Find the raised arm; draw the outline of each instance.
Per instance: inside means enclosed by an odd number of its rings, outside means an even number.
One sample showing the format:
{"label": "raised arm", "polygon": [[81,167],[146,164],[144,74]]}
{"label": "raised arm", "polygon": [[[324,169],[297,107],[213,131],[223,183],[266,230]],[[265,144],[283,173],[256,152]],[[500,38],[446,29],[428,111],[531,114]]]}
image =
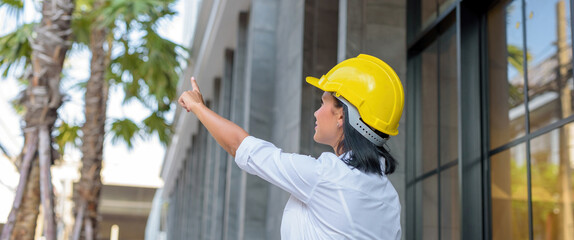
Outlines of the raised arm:
{"label": "raised arm", "polygon": [[194,77],[192,77],[191,80],[192,90],[183,92],[178,101],[179,104],[189,112],[193,112],[219,144],[230,154],[235,157],[236,152],[241,142],[249,135],[246,131],[234,123],[222,117],[205,106],[199,87]]}

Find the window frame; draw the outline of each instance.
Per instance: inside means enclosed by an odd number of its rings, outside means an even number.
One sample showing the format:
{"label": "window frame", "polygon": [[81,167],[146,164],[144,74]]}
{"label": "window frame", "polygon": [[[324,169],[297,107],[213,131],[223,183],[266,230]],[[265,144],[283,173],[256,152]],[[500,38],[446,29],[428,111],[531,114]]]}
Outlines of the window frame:
{"label": "window frame", "polygon": [[[459,189],[460,239],[488,239],[490,235],[490,211],[489,166],[485,152],[488,145],[488,135],[485,112],[485,78],[487,74],[485,53],[486,13],[488,9],[495,1],[456,1],[443,12],[439,14],[435,20],[424,29],[418,29],[420,20],[420,0],[409,0],[407,7],[408,12],[407,21],[407,65],[409,69],[407,73],[407,79],[409,88],[407,92],[407,115],[412,117],[407,118],[407,145],[413,147],[418,151],[406,151],[406,174],[406,203],[407,217],[406,222],[408,227],[415,228],[416,219],[421,218],[417,215],[416,183],[436,174],[439,178],[438,190],[440,194],[440,173],[456,165],[458,169]],[[420,54],[426,47],[440,36],[441,30],[451,24],[456,24],[457,64],[458,140],[458,157],[456,161],[440,165],[434,170],[415,177],[415,171],[416,161],[422,156],[419,151],[420,139],[416,139],[421,127],[419,123],[421,84],[421,66],[422,62]],[[407,239],[417,239],[417,233],[413,231],[407,231]],[[441,238],[440,219],[441,207],[439,203],[438,215],[439,221],[438,237]]]}

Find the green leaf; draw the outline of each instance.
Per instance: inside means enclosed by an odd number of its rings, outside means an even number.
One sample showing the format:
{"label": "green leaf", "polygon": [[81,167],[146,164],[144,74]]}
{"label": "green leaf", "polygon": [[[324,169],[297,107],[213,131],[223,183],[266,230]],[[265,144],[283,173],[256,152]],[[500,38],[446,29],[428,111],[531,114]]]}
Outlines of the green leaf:
{"label": "green leaf", "polygon": [[70,145],[77,148],[80,144],[81,139],[80,138],[81,127],[76,125],[72,125],[64,121],[63,120],[58,128],[57,126],[57,131],[56,135],[55,140],[59,148],[58,150],[62,156],[65,150],[65,147]]}
{"label": "green leaf", "polygon": [[20,102],[20,99],[15,99],[10,101],[12,107],[16,113],[17,114],[22,117],[24,116],[26,110],[25,105]]}
{"label": "green leaf", "polygon": [[0,7],[4,7],[13,8],[17,9],[22,10],[24,6],[24,2],[21,0],[1,0],[0,3]]}
{"label": "green leaf", "polygon": [[172,133],[173,133],[173,129],[171,125],[167,121],[165,118],[156,112],[154,112],[148,117],[143,121],[146,133],[150,135],[157,134],[160,141],[164,146],[168,144]]}
{"label": "green leaf", "polygon": [[87,86],[88,81],[86,80],[81,80],[83,81],[79,81],[74,84],[73,85],[70,89],[72,89],[76,91],[84,91]]}
{"label": "green leaf", "polygon": [[161,37],[158,33],[154,31],[152,27],[145,28],[147,34],[144,37],[142,47],[147,54],[146,59],[143,64],[139,69],[140,73],[143,77],[146,84],[149,88],[149,96],[153,97],[158,109],[169,109],[169,105],[175,100],[179,78],[182,71],[181,63],[183,62],[184,54],[186,50],[181,46]]}
{"label": "green leaf", "polygon": [[130,150],[133,149],[133,144],[136,139],[140,136],[139,132],[141,128],[135,123],[131,120],[127,118],[122,119],[115,119],[112,125],[110,130],[112,135],[112,139],[111,140],[114,145],[120,141],[124,142]]}
{"label": "green leaf", "polygon": [[[173,131],[171,126],[162,114],[170,110],[172,105],[175,100],[179,78],[182,71],[182,64],[185,60],[188,51],[183,47],[160,36],[155,29],[159,21],[176,14],[170,7],[174,0],[112,0],[106,1],[106,5],[98,9],[90,9],[93,15],[85,16],[85,20],[78,20],[78,23],[84,22],[84,28],[89,28],[86,26],[97,24],[108,29],[109,37],[114,39],[108,43],[112,46],[110,63],[106,74],[106,78],[110,84],[121,87],[124,91],[124,104],[132,100],[137,100],[153,112],[142,124],[134,122],[126,118],[122,119],[117,119],[111,124],[112,144],[122,140],[132,149],[134,138],[156,134],[163,144],[167,144]],[[90,6],[80,7],[89,10]],[[105,18],[98,18],[97,16],[105,16]]]}
{"label": "green leaf", "polygon": [[141,22],[148,21],[154,22],[161,18],[161,17],[174,14],[174,12],[169,9],[169,5],[175,1],[171,0],[140,0],[136,1],[130,0],[115,0],[111,1],[110,5],[102,10],[100,14],[103,16],[108,16],[100,23],[104,26],[109,26],[116,21],[127,23],[129,25],[135,21]]}
{"label": "green leaf", "polygon": [[93,18],[90,14],[83,12],[75,13],[71,23],[71,27],[73,31],[72,40],[74,42],[85,46],[89,46],[91,28],[93,20]]}
{"label": "green leaf", "polygon": [[[523,70],[524,64],[524,52],[521,47],[520,47],[513,45],[508,45],[507,49],[508,53],[508,62],[521,74],[523,74],[524,68]],[[532,58],[532,56],[527,50],[526,55],[527,61],[530,61]]]}
{"label": "green leaf", "polygon": [[12,73],[17,73],[22,74],[26,68],[30,66],[30,62],[32,51],[29,40],[32,35],[33,29],[35,24],[33,23],[23,25],[14,31],[5,35],[0,38],[0,67],[3,71],[2,76],[5,77]]}

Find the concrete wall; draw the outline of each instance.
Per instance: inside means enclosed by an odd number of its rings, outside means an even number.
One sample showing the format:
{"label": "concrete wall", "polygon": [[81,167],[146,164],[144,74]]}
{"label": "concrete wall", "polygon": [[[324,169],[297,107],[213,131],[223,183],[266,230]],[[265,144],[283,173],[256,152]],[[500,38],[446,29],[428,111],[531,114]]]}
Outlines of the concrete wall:
{"label": "concrete wall", "polygon": [[[248,111],[248,123],[246,129],[252,136],[271,141],[274,126],[273,115],[276,78],[275,75],[277,10],[277,0],[253,0],[251,3],[246,62],[246,89],[244,93],[247,97]],[[258,177],[242,172],[245,180],[241,188],[245,191],[243,209],[244,213],[243,222],[243,239],[269,239],[266,235],[266,223],[269,188],[270,184]]]}

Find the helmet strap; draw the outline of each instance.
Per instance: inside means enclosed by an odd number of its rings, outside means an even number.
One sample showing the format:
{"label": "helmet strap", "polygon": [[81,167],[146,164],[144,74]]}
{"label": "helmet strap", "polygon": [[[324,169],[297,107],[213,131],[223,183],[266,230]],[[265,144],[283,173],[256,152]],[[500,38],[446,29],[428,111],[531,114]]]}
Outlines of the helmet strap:
{"label": "helmet strap", "polygon": [[381,147],[386,143],[387,139],[383,138],[376,133],[366,124],[360,119],[360,115],[356,107],[350,103],[342,97],[336,97],[346,105],[348,110],[348,120],[350,125],[358,132],[375,145]]}

